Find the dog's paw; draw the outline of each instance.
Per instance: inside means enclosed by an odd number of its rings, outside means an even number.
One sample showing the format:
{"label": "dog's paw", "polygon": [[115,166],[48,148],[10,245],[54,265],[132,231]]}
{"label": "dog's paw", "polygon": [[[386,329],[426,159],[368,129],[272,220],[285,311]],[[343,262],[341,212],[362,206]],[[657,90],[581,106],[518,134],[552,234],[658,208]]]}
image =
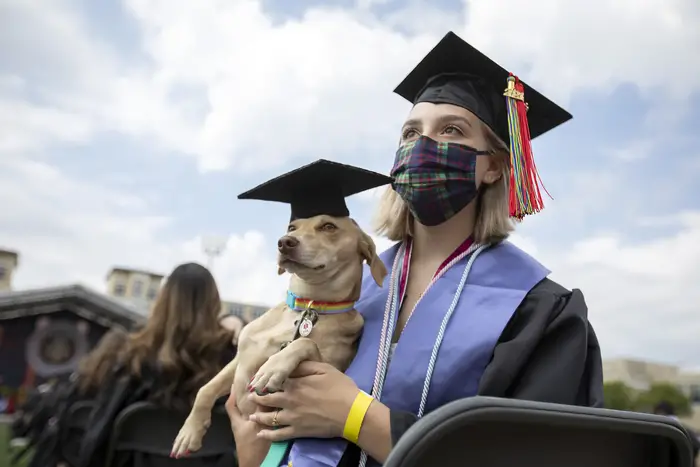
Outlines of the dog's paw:
{"label": "dog's paw", "polygon": [[279,353],[269,358],[260,368],[251,381],[249,388],[260,394],[276,392],[281,390],[282,386],[294,369],[294,366],[290,367],[289,360],[281,357]]}
{"label": "dog's paw", "polygon": [[174,442],[171,452],[170,457],[178,458],[188,456],[191,452],[195,452],[202,448],[202,440],[205,434],[209,424],[208,420],[203,421],[195,419],[189,416],[180,430]]}

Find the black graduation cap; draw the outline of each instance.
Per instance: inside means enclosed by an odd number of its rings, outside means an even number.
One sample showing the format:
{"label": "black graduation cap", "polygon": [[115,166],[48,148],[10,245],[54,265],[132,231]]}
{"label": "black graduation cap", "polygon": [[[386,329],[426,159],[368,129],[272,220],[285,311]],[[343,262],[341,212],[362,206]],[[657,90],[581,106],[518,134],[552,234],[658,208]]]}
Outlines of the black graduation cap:
{"label": "black graduation cap", "polygon": [[531,140],[540,135],[571,119],[571,114],[525,83],[450,31],[443,38],[397,87],[394,92],[415,104],[422,102],[453,104],[465,108],[475,115],[510,147],[511,171],[509,194],[509,209],[511,217],[521,220],[527,215],[539,212],[543,207],[540,189],[541,182],[532,153]]}
{"label": "black graduation cap", "polygon": [[237,199],[253,199],[289,203],[291,207],[291,220],[307,218],[324,214],[336,217],[344,217],[349,216],[349,211],[345,202],[346,197],[374,188],[391,183],[391,177],[361,168],[327,160],[322,159],[301,167],[279,176],[239,195]]}
{"label": "black graduation cap", "polygon": [[[446,103],[461,106],[474,114],[488,126],[505,142],[509,142],[506,101],[504,94],[509,72],[452,32],[448,32],[442,39],[393,91],[414,104],[421,102]],[[534,89],[524,83],[524,98],[529,108],[527,114],[531,139],[540,135],[571,119],[572,115]]]}

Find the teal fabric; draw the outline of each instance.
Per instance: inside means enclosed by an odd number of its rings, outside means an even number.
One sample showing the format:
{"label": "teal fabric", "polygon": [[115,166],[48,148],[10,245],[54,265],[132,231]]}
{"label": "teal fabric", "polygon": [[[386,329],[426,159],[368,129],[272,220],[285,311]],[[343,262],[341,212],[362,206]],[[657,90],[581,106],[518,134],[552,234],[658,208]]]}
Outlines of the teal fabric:
{"label": "teal fabric", "polygon": [[270,448],[266,457],[260,467],[278,467],[284,463],[290,444],[287,440],[283,442],[273,442]]}

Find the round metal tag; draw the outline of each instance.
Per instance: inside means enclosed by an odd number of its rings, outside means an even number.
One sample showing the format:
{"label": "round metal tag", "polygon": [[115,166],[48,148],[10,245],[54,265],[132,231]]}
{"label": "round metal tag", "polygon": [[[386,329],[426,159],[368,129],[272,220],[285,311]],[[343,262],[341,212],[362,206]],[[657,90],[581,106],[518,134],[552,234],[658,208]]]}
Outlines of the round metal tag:
{"label": "round metal tag", "polygon": [[312,321],[308,319],[303,319],[299,329],[299,332],[300,336],[304,337],[308,337],[312,331],[313,325]]}

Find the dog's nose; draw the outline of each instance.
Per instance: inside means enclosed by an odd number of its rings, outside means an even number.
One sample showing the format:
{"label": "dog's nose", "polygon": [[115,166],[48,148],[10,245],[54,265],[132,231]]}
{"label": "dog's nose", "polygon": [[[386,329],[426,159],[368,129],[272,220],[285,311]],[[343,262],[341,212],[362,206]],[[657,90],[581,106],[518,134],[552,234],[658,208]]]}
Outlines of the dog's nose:
{"label": "dog's nose", "polygon": [[290,236],[284,236],[278,240],[278,249],[283,250],[288,250],[293,249],[299,245],[299,240],[294,237]]}

